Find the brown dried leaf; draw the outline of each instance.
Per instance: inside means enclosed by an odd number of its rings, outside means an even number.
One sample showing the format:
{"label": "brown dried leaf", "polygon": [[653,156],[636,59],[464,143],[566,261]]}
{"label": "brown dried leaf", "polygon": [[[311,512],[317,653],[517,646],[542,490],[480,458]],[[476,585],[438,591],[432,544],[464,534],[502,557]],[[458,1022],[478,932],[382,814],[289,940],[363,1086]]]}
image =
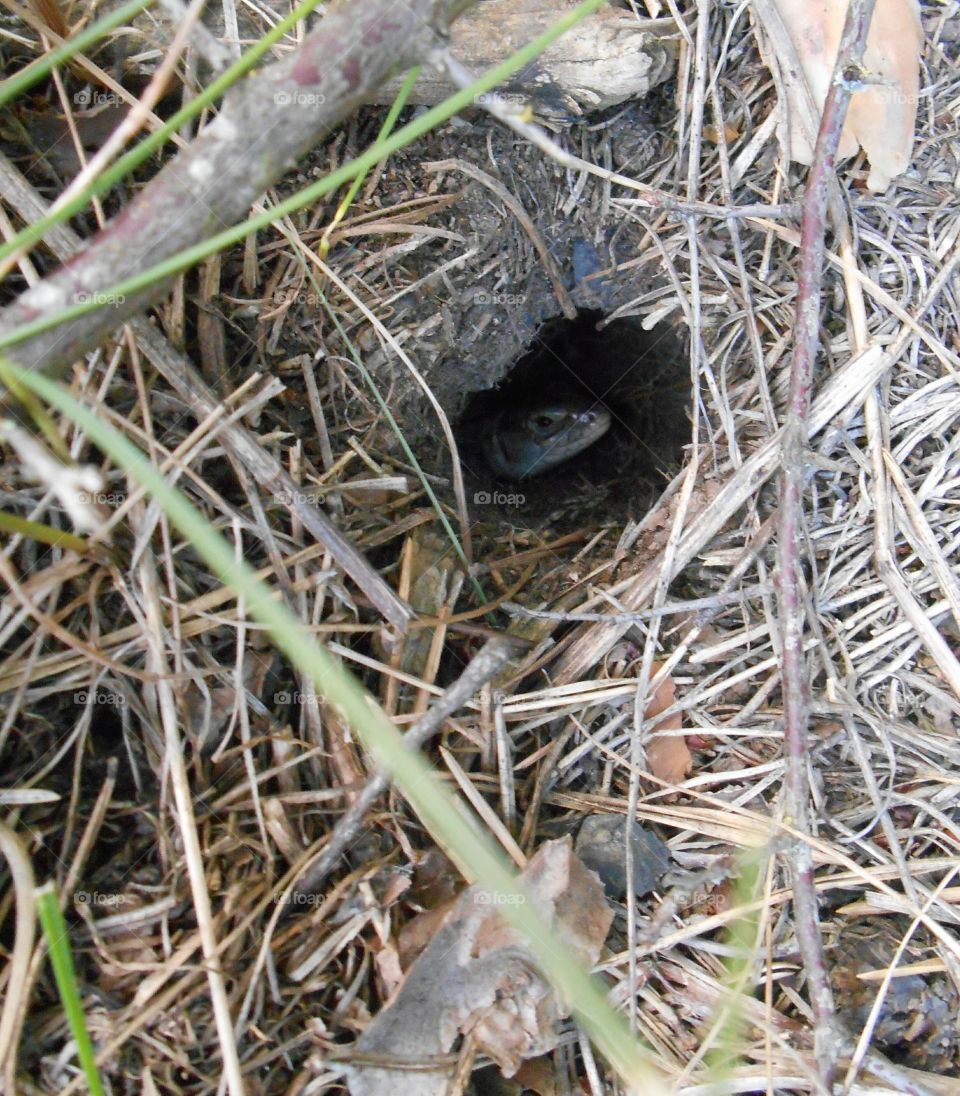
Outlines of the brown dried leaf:
{"label": "brown dried leaf", "polygon": [[646,748],[648,770],[654,776],[667,783],[678,784],[684,782],[692,767],[692,756],[683,736],[670,737],[657,733]]}
{"label": "brown dried leaf", "polygon": [[[676,733],[682,728],[682,715],[677,711],[658,724],[646,746],[647,767],[650,773],[659,779],[672,784],[681,783],[692,769],[692,757],[684,736]],[[658,687],[654,696],[648,703],[645,713],[645,719],[652,719],[671,706],[675,702],[676,688],[673,679],[668,676]],[[658,672],[656,665],[652,672]]]}
{"label": "brown dried leaf", "polygon": [[[409,973],[394,1001],[374,1019],[356,1045],[358,1053],[368,1060],[375,1057],[379,1062],[422,1062],[448,1053],[460,1034],[472,1034],[478,1052],[491,1056],[506,1076],[514,1075],[523,1060],[545,1054],[557,1045],[559,1021],[569,1013],[537,970],[521,937],[501,920],[486,891],[474,886],[465,892]],[[586,965],[596,962],[613,917],[596,876],[575,857],[569,837],[543,844],[520,876],[542,922],[556,933],[574,958]],[[355,1096],[439,1096],[446,1092],[451,1075],[439,1065],[436,1071],[397,1069],[355,1063],[346,1069],[350,1090]]]}
{"label": "brown dried leaf", "polygon": [[435,936],[448,917],[455,904],[456,899],[450,899],[439,906],[425,911],[416,916],[400,931],[397,945],[402,967],[407,970]]}
{"label": "brown dried leaf", "polygon": [[[920,54],[922,33],[916,0],[877,0],[863,61],[869,79],[876,81],[853,95],[837,152],[840,160],[853,156],[862,146],[872,165],[867,184],[872,191],[884,191],[892,178],[907,169],[912,147],[918,100]],[[779,138],[793,160],[810,165],[823,105],[833,72],[848,0],[760,0],[754,5],[775,56],[765,59],[780,66],[786,91],[789,134],[781,132]]]}
{"label": "brown dried leaf", "polygon": [[403,977],[400,957],[396,948],[392,944],[388,944],[377,952],[374,960],[380,981],[381,989],[386,999],[392,998],[402,984]]}
{"label": "brown dried leaf", "polygon": [[557,1075],[556,1068],[551,1058],[538,1058],[524,1063],[515,1077],[521,1085],[523,1091],[529,1090],[539,1096],[562,1096],[563,1092],[570,1091],[561,1082]]}

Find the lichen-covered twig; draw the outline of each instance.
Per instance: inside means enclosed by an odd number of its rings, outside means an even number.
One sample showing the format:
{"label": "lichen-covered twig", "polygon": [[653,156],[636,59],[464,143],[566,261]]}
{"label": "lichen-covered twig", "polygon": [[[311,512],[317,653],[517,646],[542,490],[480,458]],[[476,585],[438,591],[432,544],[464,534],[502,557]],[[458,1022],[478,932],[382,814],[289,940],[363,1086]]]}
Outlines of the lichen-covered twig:
{"label": "lichen-covered twig", "polygon": [[[400,5],[377,0],[357,0],[330,10],[294,53],[244,80],[228,93],[218,116],[142,190],[138,196],[67,264],[27,291],[0,314],[0,335],[103,293],[121,282],[240,221],[263,192],[285,174],[296,161],[358,107],[382,80],[421,61],[437,44],[438,36],[470,0],[411,0]],[[119,324],[163,297],[169,284],[161,281],[139,292],[73,318],[10,347],[8,356],[23,367],[56,373],[108,336]]]}

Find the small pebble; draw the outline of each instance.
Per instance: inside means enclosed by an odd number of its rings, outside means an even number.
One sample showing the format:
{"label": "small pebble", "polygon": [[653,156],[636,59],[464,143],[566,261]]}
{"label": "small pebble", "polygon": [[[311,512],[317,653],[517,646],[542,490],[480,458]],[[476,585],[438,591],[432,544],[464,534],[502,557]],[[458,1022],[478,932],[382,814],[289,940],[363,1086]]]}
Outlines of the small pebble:
{"label": "small pebble", "polygon": [[[626,895],[625,847],[626,816],[618,814],[593,814],[584,820],[577,837],[575,847],[576,853],[586,866],[597,872],[604,887],[607,899],[621,902]],[[634,858],[635,896],[642,897],[656,889],[664,875],[673,866],[670,850],[658,836],[634,822],[631,827],[631,836]]]}

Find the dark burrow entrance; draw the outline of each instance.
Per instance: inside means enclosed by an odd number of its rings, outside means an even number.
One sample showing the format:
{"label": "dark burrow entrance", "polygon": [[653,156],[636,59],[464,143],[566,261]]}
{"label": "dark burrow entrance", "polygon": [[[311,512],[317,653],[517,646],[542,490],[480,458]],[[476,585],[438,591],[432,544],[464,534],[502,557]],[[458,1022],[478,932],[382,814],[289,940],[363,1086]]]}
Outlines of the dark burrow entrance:
{"label": "dark burrow entrance", "polygon": [[[526,523],[562,525],[585,518],[615,521],[642,515],[680,466],[689,436],[690,381],[688,359],[681,339],[675,330],[664,323],[647,331],[637,318],[616,319],[598,331],[602,312],[582,310],[575,320],[553,319],[543,325],[529,348],[498,387],[472,395],[459,422],[459,436],[470,495],[476,517],[512,514]],[[484,440],[504,416],[570,403],[609,411],[611,429],[581,453],[539,474],[513,481],[492,469],[484,454]]]}

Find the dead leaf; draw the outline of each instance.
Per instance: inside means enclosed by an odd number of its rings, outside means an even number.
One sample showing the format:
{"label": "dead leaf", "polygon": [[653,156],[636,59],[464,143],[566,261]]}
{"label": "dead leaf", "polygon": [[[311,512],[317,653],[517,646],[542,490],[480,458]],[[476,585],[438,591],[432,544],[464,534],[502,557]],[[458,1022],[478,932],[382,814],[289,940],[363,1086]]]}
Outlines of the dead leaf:
{"label": "dead leaf", "polygon": [[30,5],[41,22],[51,29],[62,38],[67,37],[70,32],[58,0],[31,0]]}
{"label": "dead leaf", "polygon": [[[436,1070],[402,1068],[404,1063],[426,1063],[450,1052],[459,1035],[472,1035],[478,1053],[487,1054],[509,1078],[524,1060],[546,1054],[558,1044],[560,1021],[569,1013],[536,968],[522,938],[500,918],[490,893],[475,885],[463,894],[409,973],[393,1002],[376,1017],[355,1045],[359,1057],[345,1069],[352,1096],[444,1096],[454,1066],[438,1065]],[[570,837],[543,844],[520,877],[541,921],[558,935],[571,957],[587,966],[597,961],[613,917],[596,875],[585,868],[573,852]],[[379,1062],[376,1066],[364,1064],[359,1058]],[[398,1062],[397,1070],[382,1063]]]}
{"label": "dead leaf", "polygon": [[563,1092],[570,1091],[561,1082],[553,1061],[549,1058],[540,1058],[523,1063],[516,1076],[517,1081],[521,1084],[524,1091],[528,1090],[539,1096],[562,1096]]}
{"label": "dead leaf", "polygon": [[679,784],[685,780],[692,767],[692,757],[683,736],[668,737],[658,733],[646,747],[647,767],[650,773],[666,783]]}
{"label": "dead leaf", "polygon": [[[873,191],[884,191],[893,177],[905,171],[910,161],[917,110],[922,32],[916,0],[877,0],[863,60],[869,85],[853,94],[838,148],[838,161],[851,157],[862,147],[872,165],[866,185]],[[787,98],[788,131],[777,134],[790,159],[811,165],[823,103],[832,78],[848,0],[756,0],[753,7],[763,26],[767,41],[762,47],[768,67],[778,66]]]}
{"label": "dead leaf", "polygon": [[416,863],[413,875],[410,898],[422,908],[431,909],[458,896],[462,888],[462,879],[451,861],[436,847],[424,852]]}
{"label": "dead leaf", "polygon": [[426,910],[415,917],[400,931],[398,939],[398,951],[403,969],[408,969],[428,945],[448,916],[455,903],[454,898],[434,908]]}
{"label": "dead leaf", "polygon": [[[719,144],[720,136],[719,131],[714,125],[708,124],[703,126],[703,133],[705,140],[713,144]],[[731,125],[725,123],[723,134],[724,142],[728,144],[732,143],[740,138],[742,134]]]}
{"label": "dead leaf", "polygon": [[[681,784],[692,769],[692,756],[684,736],[678,733],[682,727],[682,715],[677,711],[658,724],[646,745],[647,770],[660,780],[673,784]],[[648,702],[644,719],[651,720],[670,707],[675,702],[676,688],[672,678],[668,676],[658,687],[654,697]],[[653,673],[658,672],[655,665]]]}
{"label": "dead leaf", "polygon": [[374,962],[380,979],[381,987],[385,999],[391,998],[402,984],[403,977],[400,959],[397,949],[389,943],[376,953]]}

